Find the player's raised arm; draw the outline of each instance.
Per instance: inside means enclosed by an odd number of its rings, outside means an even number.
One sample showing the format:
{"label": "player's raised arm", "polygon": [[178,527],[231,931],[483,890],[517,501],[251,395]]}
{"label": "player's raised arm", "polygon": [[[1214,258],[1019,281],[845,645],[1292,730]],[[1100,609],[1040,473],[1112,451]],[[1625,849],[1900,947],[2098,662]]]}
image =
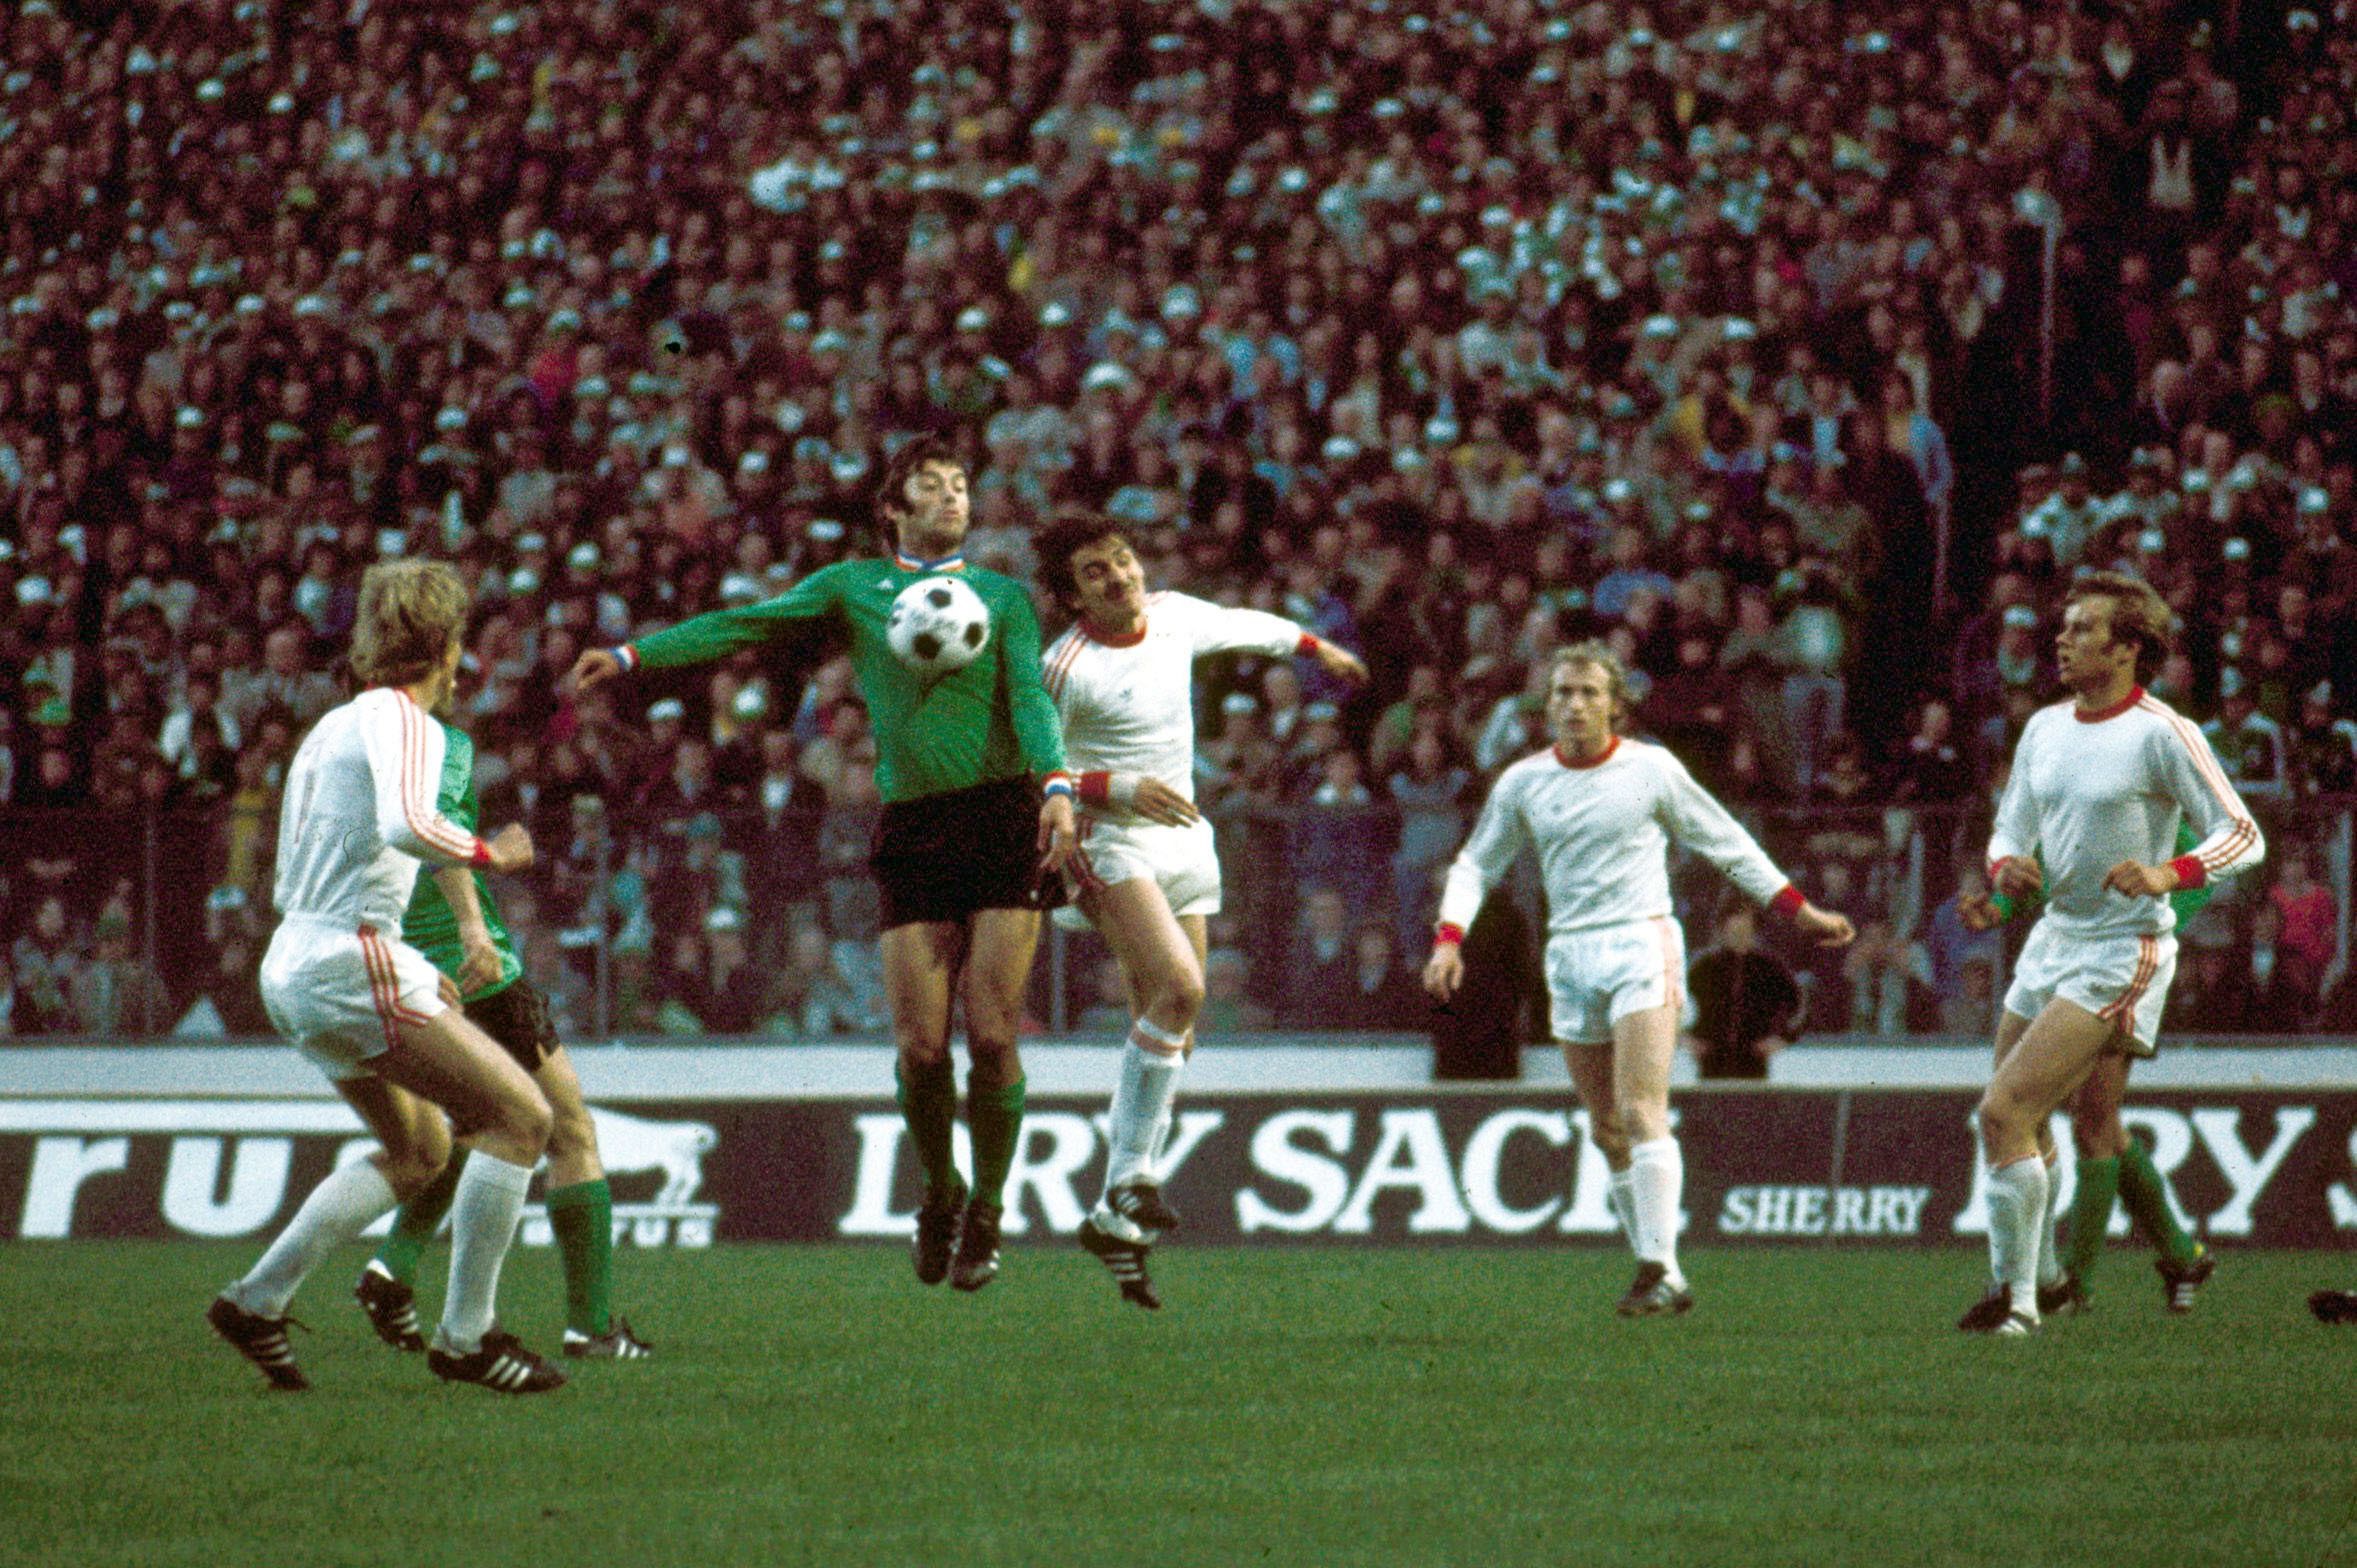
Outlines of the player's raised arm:
{"label": "player's raised arm", "polygon": [[1229,607],[1183,595],[1171,595],[1171,600],[1187,607],[1194,653],[1199,657],[1230,651],[1252,651],[1272,656],[1313,657],[1330,674],[1356,685],[1368,677],[1364,663],[1347,649],[1327,641],[1290,620],[1265,612],[1242,607]]}
{"label": "player's raised arm", "polygon": [[1846,945],[1855,935],[1849,920],[1839,912],[1820,909],[1809,902],[1741,824],[1699,784],[1673,754],[1660,749],[1663,789],[1659,810],[1661,823],[1671,839],[1714,863],[1746,895],[1790,919],[1804,933],[1826,947]]}
{"label": "player's raised arm", "polygon": [[824,617],[838,609],[841,585],[837,567],[823,568],[774,598],[751,605],[727,607],[696,616],[639,640],[609,648],[586,649],[578,656],[566,682],[573,691],[586,691],[614,677],[644,668],[669,668],[711,662],[768,640],[781,624]]}
{"label": "player's raised arm", "polygon": [[1445,882],[1435,934],[1434,947],[1422,977],[1427,990],[1441,1000],[1449,1000],[1463,979],[1461,943],[1490,890],[1504,877],[1520,853],[1533,843],[1520,801],[1519,774],[1509,771],[1492,791],[1469,838],[1451,864]]}

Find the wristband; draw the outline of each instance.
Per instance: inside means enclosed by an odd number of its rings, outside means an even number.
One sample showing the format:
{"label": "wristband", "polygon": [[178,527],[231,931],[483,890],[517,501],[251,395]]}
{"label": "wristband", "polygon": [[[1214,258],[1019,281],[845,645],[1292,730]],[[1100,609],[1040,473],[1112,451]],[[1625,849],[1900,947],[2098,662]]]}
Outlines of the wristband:
{"label": "wristband", "polygon": [[1049,799],[1060,795],[1070,798],[1077,794],[1071,774],[1061,770],[1057,770],[1047,775],[1043,784],[1043,797]]}
{"label": "wristband", "polygon": [[474,848],[467,862],[477,868],[490,869],[493,865],[493,856],[488,842],[479,837],[474,840]]}
{"label": "wristband", "polygon": [[1080,774],[1078,784],[1078,798],[1082,804],[1097,806],[1109,805],[1111,798],[1110,782],[1112,775],[1104,770],[1089,770]]}
{"label": "wristband", "polygon": [[1465,933],[1462,927],[1451,922],[1444,921],[1437,926],[1435,934],[1435,947],[1460,946],[1464,939]]}
{"label": "wristband", "polygon": [[608,651],[614,657],[624,673],[633,673],[637,671],[641,662],[639,654],[631,644],[623,643],[612,647]]}
{"label": "wristband", "polygon": [[2196,855],[2187,854],[2169,861],[2168,866],[2178,874],[2178,890],[2199,889],[2207,884],[2207,866]]}
{"label": "wristband", "polygon": [[1295,650],[1297,656],[1306,657],[1314,657],[1321,646],[1321,639],[1314,634],[1306,631],[1301,634]]}
{"label": "wristband", "polygon": [[1779,915],[1789,918],[1796,915],[1806,904],[1806,899],[1795,885],[1788,884],[1770,900],[1769,907]]}

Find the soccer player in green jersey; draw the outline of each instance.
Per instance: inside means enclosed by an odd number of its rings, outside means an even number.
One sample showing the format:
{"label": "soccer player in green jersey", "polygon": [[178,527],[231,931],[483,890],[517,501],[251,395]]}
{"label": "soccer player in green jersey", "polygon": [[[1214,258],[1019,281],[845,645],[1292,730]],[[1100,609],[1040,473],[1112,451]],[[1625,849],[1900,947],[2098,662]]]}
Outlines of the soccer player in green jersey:
{"label": "soccer player in green jersey", "polygon": [[[2085,1286],[2103,1252],[2115,1199],[2126,1205],[2131,1217],[2162,1251],[2155,1265],[2163,1283],[2165,1307],[2172,1313],[2190,1312],[2196,1294],[2214,1270],[2215,1256],[2180,1225],[2167,1177],[2152,1161],[2149,1149],[2129,1135],[2120,1116],[2131,1058],[2122,1052],[2103,1055],[2069,1103],[2077,1164],[2067,1247],[2058,1256],[2051,1232],[2041,1238],[2039,1305],[2042,1316],[2062,1316],[2087,1310],[2092,1305]],[[1968,927],[1989,929],[2037,906],[2038,893],[2019,899],[1995,891],[1984,902],[1968,901],[1962,908]],[[2179,929],[2215,895],[2214,883],[2173,891],[2169,896]],[[2179,825],[2178,853],[2192,851],[2200,838],[2188,824]]]}
{"label": "soccer player in green jersey", "polygon": [[[913,1242],[918,1280],[977,1291],[997,1275],[1002,1192],[1019,1138],[1025,1095],[1016,1035],[1042,910],[1057,899],[1077,841],[1073,783],[1065,770],[1057,713],[1043,685],[1039,626],[1026,588],[1011,578],[966,566],[961,552],[969,521],[966,471],[944,446],[919,438],[893,454],[879,492],[879,512],[896,545],[889,558],[846,560],[816,571],[776,599],[708,613],[621,647],[583,651],[570,677],[579,691],[641,668],[669,668],[721,659],[796,623],[829,619],[844,627],[879,749],[875,776],[884,805],[870,862],[883,897],[882,959],[898,1050],[899,1101],[927,1183]],[[894,655],[886,629],[895,598],[914,582],[947,573],[961,577],[990,611],[991,635],[977,658],[930,680]],[[956,1086],[948,1047],[953,998],[962,989],[971,1065],[967,1088],[974,1174],[970,1191],[951,1158]]]}
{"label": "soccer player in green jersey", "polygon": [[[563,1353],[574,1358],[640,1359],[652,1349],[611,1313],[612,1207],[593,1124],[574,1067],[552,1027],[545,996],[527,979],[491,888],[472,867],[447,867],[419,880],[402,924],[402,938],[456,984],[465,1013],[539,1084],[553,1115],[547,1146],[547,1211],[561,1257],[568,1303]],[[354,1294],[381,1339],[398,1350],[422,1351],[412,1288],[420,1257],[450,1207],[466,1154],[458,1150],[435,1180],[400,1206],[389,1238],[361,1274]],[[479,815],[472,737],[444,722],[445,752],[436,805],[443,815],[471,832]]]}

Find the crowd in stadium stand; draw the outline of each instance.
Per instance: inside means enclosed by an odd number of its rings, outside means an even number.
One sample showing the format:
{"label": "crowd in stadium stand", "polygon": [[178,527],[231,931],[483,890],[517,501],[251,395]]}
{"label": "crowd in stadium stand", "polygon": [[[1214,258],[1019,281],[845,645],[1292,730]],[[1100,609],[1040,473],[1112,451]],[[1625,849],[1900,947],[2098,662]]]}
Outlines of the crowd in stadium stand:
{"label": "crowd in stadium stand", "polygon": [[2073,571],[2122,564],[2162,586],[2186,631],[2156,690],[2204,721],[2245,792],[2281,818],[2279,854],[2190,939],[2176,1028],[2300,1029],[2352,1004],[2334,977],[2349,866],[2284,808],[2357,782],[2357,25],[2340,5],[1352,0],[1327,5],[831,0],[21,4],[0,29],[0,761],[8,1029],[20,1034],[263,1029],[247,984],[267,915],[274,791],[300,730],[333,702],[360,569],[391,553],[454,557],[480,596],[460,720],[480,738],[486,821],[526,820],[544,858],[510,903],[565,1025],[822,1035],[878,1026],[870,739],[844,664],[820,643],[568,704],[556,686],[577,651],[775,590],[875,541],[872,488],[890,444],[922,430],[956,442],[975,474],[971,559],[1028,576],[1028,526],[1061,507],[1101,508],[1131,527],[1157,584],[1276,610],[1364,653],[1376,678],[1359,694],[1288,662],[1206,667],[1199,779],[1231,865],[1206,1027],[1421,1024],[1407,978],[1427,939],[1433,883],[1496,767],[1540,743],[1540,653],[1600,635],[1644,675],[1643,724],[1759,820],[1819,901],[1860,915],[1859,948],[1806,978],[1812,1029],[1988,1026],[1994,949],[1943,914],[2023,717],[2054,694],[2050,638]]}

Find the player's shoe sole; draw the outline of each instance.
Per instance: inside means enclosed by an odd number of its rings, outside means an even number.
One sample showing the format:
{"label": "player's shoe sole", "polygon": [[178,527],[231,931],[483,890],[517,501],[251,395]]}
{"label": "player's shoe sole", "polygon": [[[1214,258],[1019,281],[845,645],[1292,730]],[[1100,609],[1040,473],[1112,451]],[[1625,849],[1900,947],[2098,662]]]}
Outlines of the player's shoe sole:
{"label": "player's shoe sole", "polygon": [[1649,1262],[1641,1265],[1631,1286],[1615,1306],[1617,1314],[1624,1317],[1676,1316],[1690,1312],[1694,1305],[1694,1294],[1682,1283],[1674,1284],[1668,1280],[1666,1267],[1659,1263]]}
{"label": "player's shoe sole", "polygon": [[2013,1308],[2009,1290],[2002,1286],[1995,1286],[1959,1318],[1957,1326],[1961,1331],[2001,1337],[2018,1337],[2036,1333],[2039,1320]]}
{"label": "player's shoe sole", "polygon": [[449,1382],[477,1384],[503,1394],[522,1395],[549,1392],[566,1384],[564,1373],[522,1345],[514,1335],[496,1329],[485,1335],[475,1353],[463,1355],[437,1347],[428,1347],[427,1364],[436,1377]]}
{"label": "player's shoe sole", "polygon": [[427,1347],[416,1316],[414,1290],[396,1278],[380,1263],[371,1259],[355,1285],[354,1296],[379,1340],[396,1351],[421,1354]]}
{"label": "player's shoe sole", "polygon": [[2215,1271],[2216,1255],[2204,1245],[2191,1263],[2180,1265],[2165,1257],[2156,1259],[2154,1265],[2163,1285],[2165,1310],[2173,1314],[2186,1314],[2192,1310],[2198,1293]]}
{"label": "player's shoe sole", "polygon": [[951,1262],[949,1276],[952,1288],[969,1293],[979,1291],[991,1283],[999,1272],[1001,1208],[975,1201],[966,1206],[955,1255]]}
{"label": "player's shoe sole", "polygon": [[920,1284],[931,1286],[940,1284],[948,1277],[959,1234],[966,1198],[966,1190],[960,1185],[938,1202],[930,1198],[918,1213],[912,1244],[913,1269]]}
{"label": "player's shoe sole", "polygon": [[2334,1325],[2357,1323],[2357,1292],[2330,1290],[2318,1290],[2308,1297],[2309,1310],[2319,1322]]}
{"label": "player's shoe sole", "polygon": [[216,1297],[207,1309],[206,1320],[212,1330],[255,1366],[274,1390],[305,1391],[311,1386],[293,1358],[286,1331],[293,1320],[287,1317],[270,1318],[248,1311],[225,1296]]}
{"label": "player's shoe sole", "polygon": [[2041,1319],[2070,1316],[2092,1311],[2092,1303],[2077,1276],[2066,1272],[2060,1281],[2051,1286],[2040,1286],[2036,1295]]}
{"label": "player's shoe sole", "polygon": [[616,1318],[607,1334],[592,1336],[568,1328],[563,1336],[562,1351],[566,1357],[576,1359],[598,1359],[631,1360],[649,1358],[653,1352],[652,1345],[638,1338],[626,1320]]}
{"label": "player's shoe sole", "polygon": [[1106,1196],[1106,1201],[1115,1212],[1147,1233],[1164,1233],[1179,1229],[1182,1217],[1166,1203],[1158,1186],[1152,1183],[1136,1182],[1114,1187]]}
{"label": "player's shoe sole", "polygon": [[1123,1299],[1149,1311],[1161,1310],[1162,1302],[1147,1272],[1146,1261],[1151,1248],[1145,1244],[1126,1241],[1103,1230],[1093,1218],[1084,1221],[1077,1235],[1083,1248],[1102,1262],[1115,1281]]}

